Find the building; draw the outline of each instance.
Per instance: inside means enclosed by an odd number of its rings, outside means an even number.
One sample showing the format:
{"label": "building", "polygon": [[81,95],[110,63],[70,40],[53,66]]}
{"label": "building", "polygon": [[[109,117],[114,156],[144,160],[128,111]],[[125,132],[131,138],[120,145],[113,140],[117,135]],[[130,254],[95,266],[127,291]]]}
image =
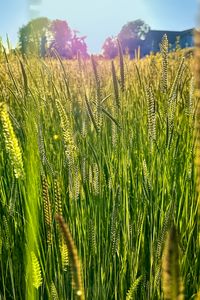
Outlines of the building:
{"label": "building", "polygon": [[194,29],[188,29],[190,30],[178,31],[173,31],[155,30],[151,30],[147,33],[146,38],[143,42],[141,46],[141,52],[142,56],[149,54],[151,52],[159,52],[160,50],[160,44],[163,36],[166,34],[168,38],[169,44],[171,49],[175,49],[177,40],[178,40],[179,44],[181,48],[192,47],[194,46],[193,33]]}

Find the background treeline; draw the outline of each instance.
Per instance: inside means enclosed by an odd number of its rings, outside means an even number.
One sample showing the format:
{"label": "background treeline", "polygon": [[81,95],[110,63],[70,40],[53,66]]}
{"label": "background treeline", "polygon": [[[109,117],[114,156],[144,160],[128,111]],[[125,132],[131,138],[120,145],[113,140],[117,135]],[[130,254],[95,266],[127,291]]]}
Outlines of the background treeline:
{"label": "background treeline", "polygon": [[[88,48],[85,40],[87,36],[79,36],[79,31],[71,29],[67,22],[62,20],[55,20],[51,21],[47,18],[41,17],[43,18],[38,18],[31,21],[27,24],[21,27],[19,31],[18,48],[23,55],[29,55],[34,54],[42,57],[49,56],[55,56],[56,52],[60,57],[68,59],[76,58],[78,53],[85,58],[89,57]],[[138,20],[126,23],[116,37],[107,37],[102,46],[102,55],[106,58],[113,58],[117,56],[118,50],[117,39],[121,42],[123,53],[127,52],[130,54],[136,50],[144,41],[147,34],[151,28],[143,21],[139,19]]]}
{"label": "background treeline", "polygon": [[81,56],[86,57],[88,56],[87,47],[85,40],[86,36],[78,36],[78,31],[71,29],[66,21],[60,20],[55,20],[51,21],[47,18],[38,18],[31,21],[26,25],[21,27],[19,31],[19,37],[18,46],[22,54],[30,55],[31,54],[35,54],[44,57],[48,55],[53,56],[57,52],[61,57],[71,59],[77,56],[77,52],[80,52]]}

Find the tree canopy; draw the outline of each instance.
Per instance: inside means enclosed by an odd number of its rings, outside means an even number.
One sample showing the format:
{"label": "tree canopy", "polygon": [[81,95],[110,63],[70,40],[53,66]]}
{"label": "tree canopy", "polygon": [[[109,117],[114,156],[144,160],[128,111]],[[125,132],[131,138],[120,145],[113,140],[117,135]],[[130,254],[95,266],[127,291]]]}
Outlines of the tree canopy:
{"label": "tree canopy", "polygon": [[[134,51],[140,46],[144,43],[146,36],[150,29],[150,26],[140,19],[137,19],[137,20],[129,22],[122,27],[121,30],[117,36],[122,46],[122,49],[124,53],[125,53],[127,49],[131,57],[132,56],[133,56]],[[104,56],[105,57],[114,58],[117,54],[117,46],[115,42],[117,38],[112,38],[108,37],[105,41],[102,48]]]}
{"label": "tree canopy", "polygon": [[[62,58],[71,59],[76,57],[78,53],[83,57],[88,57],[87,49],[87,45],[85,41],[86,36],[78,36],[78,30],[72,30],[66,20],[50,20],[47,18],[41,17],[43,18],[38,18],[31,21],[26,25],[22,26],[19,31],[19,47],[22,53],[26,55],[33,54],[44,57],[48,55],[54,56],[56,51]],[[128,50],[130,56],[133,56],[135,49],[142,45],[150,28],[145,22],[138,18],[137,20],[129,22],[122,27],[116,38],[108,37],[105,41],[102,47],[104,57],[113,59],[118,53],[117,38],[121,43],[124,54]]]}
{"label": "tree canopy", "polygon": [[67,22],[65,21],[59,20],[55,20],[53,21],[52,21],[50,29],[52,33],[52,40],[50,45],[50,49],[54,49],[58,52],[61,57],[70,58],[71,58],[71,54],[70,43],[72,36],[72,31]]}
{"label": "tree canopy", "polygon": [[85,36],[81,37],[77,36],[78,31],[75,31],[71,29],[66,21],[60,20],[55,20],[51,21],[46,18],[38,18],[31,21],[26,25],[21,27],[19,31],[19,47],[22,53],[27,55],[32,54],[39,55],[43,57],[47,55],[55,55],[55,51],[63,58],[71,59],[77,56],[78,51],[84,57],[88,56],[87,50],[87,46],[85,42]]}
{"label": "tree canopy", "polygon": [[140,46],[142,45],[144,40],[145,40],[146,36],[150,29],[150,26],[146,24],[143,20],[139,19],[136,20],[131,22],[129,22],[123,26],[119,34],[118,33],[118,38],[120,41],[124,52],[128,49],[130,55]]}
{"label": "tree canopy", "polygon": [[103,52],[103,56],[106,58],[108,58],[112,59],[116,57],[118,53],[118,50],[117,39],[112,37],[108,37],[105,41],[102,48]]}
{"label": "tree canopy", "polygon": [[137,20],[129,22],[123,26],[119,34],[118,35],[119,40],[122,42],[125,40],[133,39],[138,40],[144,40],[146,36],[150,29],[150,26],[146,24],[143,20],[139,19],[137,19]]}
{"label": "tree canopy", "polygon": [[26,25],[22,26],[19,31],[19,47],[22,53],[25,54],[40,54],[41,50],[41,40],[45,38],[44,37],[48,35],[49,28],[50,24],[50,20],[47,18],[41,17],[43,18],[38,18],[31,21]]}

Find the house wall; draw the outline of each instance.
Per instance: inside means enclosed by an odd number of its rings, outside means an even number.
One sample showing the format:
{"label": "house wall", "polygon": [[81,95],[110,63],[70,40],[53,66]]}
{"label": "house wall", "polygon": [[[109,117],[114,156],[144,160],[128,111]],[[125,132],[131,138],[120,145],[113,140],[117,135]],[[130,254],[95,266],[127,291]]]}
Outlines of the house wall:
{"label": "house wall", "polygon": [[144,56],[148,54],[150,54],[150,52],[159,52],[160,50],[160,44],[165,33],[167,35],[170,46],[171,44],[171,49],[175,49],[176,45],[177,37],[181,37],[179,43],[181,48],[192,47],[194,46],[193,31],[193,29],[190,30],[182,31],[183,32],[177,31],[160,31],[152,30],[147,34],[146,38],[141,44],[141,52],[142,56]]}

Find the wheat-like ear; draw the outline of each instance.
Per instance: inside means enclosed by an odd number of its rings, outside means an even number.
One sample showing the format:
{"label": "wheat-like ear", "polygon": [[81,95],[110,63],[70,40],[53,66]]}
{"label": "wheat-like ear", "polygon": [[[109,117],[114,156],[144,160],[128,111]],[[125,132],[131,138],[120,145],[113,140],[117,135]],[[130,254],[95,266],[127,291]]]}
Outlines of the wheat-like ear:
{"label": "wheat-like ear", "polygon": [[100,178],[99,167],[97,163],[94,163],[93,166],[93,182],[92,180],[93,186],[94,194],[97,195],[100,193]]}
{"label": "wheat-like ear", "polygon": [[21,60],[19,60],[22,73],[23,78],[23,82],[25,94],[26,96],[28,93],[28,82],[26,73],[23,63],[22,64]]}
{"label": "wheat-like ear", "polygon": [[[62,267],[64,271],[66,271],[68,266],[69,266],[69,256],[68,249],[62,234],[59,231],[59,244],[61,259],[62,263]],[[56,215],[58,215],[62,216],[62,202],[61,193],[60,184],[58,179],[54,179],[54,188],[55,206],[55,211]]]}
{"label": "wheat-like ear", "polygon": [[180,276],[179,263],[178,242],[177,234],[175,226],[172,226],[172,227],[168,234],[164,250],[162,261],[162,286],[164,295],[164,299],[171,300],[183,300],[184,296],[183,292],[184,290],[182,281]]}
{"label": "wheat-like ear", "polygon": [[135,292],[136,292],[137,289],[139,284],[140,284],[141,281],[143,277],[143,275],[142,275],[136,279],[132,284],[126,295],[126,300],[132,300]]}
{"label": "wheat-like ear", "polygon": [[44,217],[46,227],[47,235],[47,243],[50,244],[52,243],[52,217],[51,212],[52,214],[51,205],[51,204],[49,196],[48,188],[48,184],[47,180],[45,176],[43,176],[42,179],[42,183],[43,199]]}
{"label": "wheat-like ear", "polygon": [[38,144],[39,152],[42,164],[47,166],[48,167],[50,172],[51,172],[53,176],[54,175],[54,171],[52,166],[48,159],[47,158],[45,148],[44,139],[42,129],[42,127],[40,123],[38,126]]}
{"label": "wheat-like ear", "polygon": [[37,290],[42,284],[42,278],[40,265],[38,260],[34,252],[32,250],[31,254],[32,262],[32,275],[33,285]]}
{"label": "wheat-like ear", "polygon": [[92,257],[94,257],[96,253],[96,239],[94,227],[94,222],[95,221],[91,220],[89,222],[89,242],[90,252],[92,255]]}
{"label": "wheat-like ear", "polygon": [[161,257],[163,247],[165,242],[168,231],[171,226],[174,210],[175,209],[174,202],[171,202],[168,209],[165,214],[162,226],[161,231],[156,242],[156,244],[154,247],[155,259],[153,265],[153,271],[155,275],[153,284],[156,286],[159,284],[161,275],[161,261],[162,255]]}
{"label": "wheat-like ear", "polygon": [[62,263],[62,267],[64,271],[66,271],[68,266],[69,266],[69,254],[67,246],[65,241],[63,237],[63,235],[60,239],[59,243],[60,245],[60,250]]}
{"label": "wheat-like ear", "polygon": [[120,107],[120,103],[119,94],[118,85],[117,76],[114,63],[112,60],[111,65],[112,76],[113,86],[114,94],[116,105],[119,109]]}
{"label": "wheat-like ear", "polygon": [[177,105],[178,88],[180,80],[182,77],[185,65],[185,58],[183,57],[180,64],[173,83],[170,91],[168,103],[167,112],[167,130],[168,134],[167,139],[168,145],[166,146],[170,147],[172,142],[174,125],[175,116]]}
{"label": "wheat-like ear", "polygon": [[72,274],[73,280],[73,288],[75,289],[77,297],[82,300],[86,299],[85,298],[84,295],[83,283],[82,282],[81,267],[80,260],[79,261],[77,249],[75,245],[72,237],[67,225],[65,223],[62,217],[63,216],[56,215],[56,219],[60,226],[62,232],[68,249]]}
{"label": "wheat-like ear", "polygon": [[143,171],[144,181],[144,185],[146,192],[148,192],[149,193],[152,189],[150,176],[147,166],[146,160],[144,158],[143,162],[142,167],[143,165]]}
{"label": "wheat-like ear", "polygon": [[85,97],[86,108],[88,112],[88,114],[90,118],[97,133],[99,133],[99,128],[95,118],[95,116],[91,108],[91,106],[88,100],[86,94]]}
{"label": "wheat-like ear", "polygon": [[148,114],[148,131],[149,139],[152,147],[153,143],[153,142],[157,141],[156,140],[156,114],[155,99],[153,94],[152,87],[149,87],[147,90],[147,96]]}
{"label": "wheat-like ear", "polygon": [[97,64],[95,60],[93,55],[91,55],[91,59],[93,71],[96,85],[97,101],[99,101],[100,102],[102,98],[101,93],[101,87],[99,75],[97,69]]}
{"label": "wheat-like ear", "polygon": [[4,234],[4,241],[3,239],[5,249],[8,250],[10,247],[10,232],[8,224],[8,222],[5,216],[3,216],[3,220]]}
{"label": "wheat-like ear", "polygon": [[171,202],[168,209],[165,214],[164,218],[163,223],[160,234],[158,237],[157,244],[156,255],[156,259],[158,263],[160,261],[163,247],[169,228],[171,228],[171,225],[175,208],[174,202],[171,201]]}
{"label": "wheat-like ear", "polygon": [[57,290],[53,281],[52,280],[50,290],[51,300],[59,300],[58,294]]}
{"label": "wheat-like ear", "polygon": [[[65,150],[65,154],[67,161],[68,165],[68,169],[69,189],[69,194],[70,198],[77,196],[76,194],[75,196],[75,189],[77,192],[77,183],[79,184],[78,180],[79,178],[79,173],[77,177],[76,175],[77,171],[77,158],[78,156],[77,149],[73,135],[73,131],[71,127],[70,121],[67,115],[63,106],[59,100],[56,100],[56,104],[59,114],[61,122],[61,126],[63,135],[64,146]],[[79,192],[78,190],[77,195]]]}
{"label": "wheat-like ear", "polygon": [[189,96],[186,103],[186,114],[192,119],[194,115],[194,105],[193,101],[194,95],[194,77],[192,77],[191,80],[190,85]]}
{"label": "wheat-like ear", "polygon": [[178,86],[183,74],[184,69],[185,65],[185,57],[183,57],[178,68],[176,75],[170,90],[169,101],[169,108],[174,105],[175,105],[178,91]]}
{"label": "wheat-like ear", "polygon": [[54,179],[54,192],[55,206],[55,210],[56,214],[63,216],[62,215],[62,203],[61,192],[60,183],[58,179]]}
{"label": "wheat-like ear", "polygon": [[73,194],[75,195],[73,195],[75,200],[78,200],[80,192],[80,176],[79,167],[77,163],[74,167],[74,177],[75,175],[74,181]]}
{"label": "wheat-like ear", "polygon": [[22,178],[24,175],[23,163],[22,158],[21,150],[19,145],[18,140],[13,129],[13,127],[8,113],[6,104],[2,104],[0,107],[0,116],[2,124],[3,129],[3,133],[5,141],[5,144],[7,152],[10,158],[11,163],[13,167],[15,176],[17,178]]}
{"label": "wheat-like ear", "polygon": [[165,93],[167,92],[168,84],[168,52],[169,44],[168,39],[166,34],[165,34],[162,39],[161,46],[160,45],[161,50],[162,60],[162,69],[161,86],[161,91]]}
{"label": "wheat-like ear", "polygon": [[121,203],[120,202],[120,189],[118,188],[117,194],[115,200],[113,204],[112,216],[111,221],[111,237],[112,255],[114,256],[117,251],[118,246],[118,242],[119,226],[119,212]]}
{"label": "wheat-like ear", "polygon": [[119,58],[120,66],[120,81],[122,93],[125,89],[125,78],[124,63],[123,52],[121,44],[119,40],[120,39],[117,39],[118,47]]}
{"label": "wheat-like ear", "polygon": [[73,136],[73,134],[70,122],[68,116],[67,116],[63,106],[59,100],[56,100],[56,106],[60,117],[64,143],[65,150],[65,154],[68,162],[69,167],[71,170],[71,166],[76,158],[77,150]]}
{"label": "wheat-like ear", "polygon": [[97,126],[98,126],[98,130],[100,131],[102,124],[102,116],[101,101],[103,97],[102,98],[102,93],[100,80],[95,59],[94,58],[92,54],[91,58],[93,71],[94,72],[94,76],[96,85],[96,98],[97,98],[95,103],[96,105],[96,109],[95,113]]}
{"label": "wheat-like ear", "polygon": [[87,175],[88,171],[87,173],[86,161],[86,157],[84,156],[82,157],[81,166],[81,170],[82,182],[85,184],[87,180],[88,174]]}

